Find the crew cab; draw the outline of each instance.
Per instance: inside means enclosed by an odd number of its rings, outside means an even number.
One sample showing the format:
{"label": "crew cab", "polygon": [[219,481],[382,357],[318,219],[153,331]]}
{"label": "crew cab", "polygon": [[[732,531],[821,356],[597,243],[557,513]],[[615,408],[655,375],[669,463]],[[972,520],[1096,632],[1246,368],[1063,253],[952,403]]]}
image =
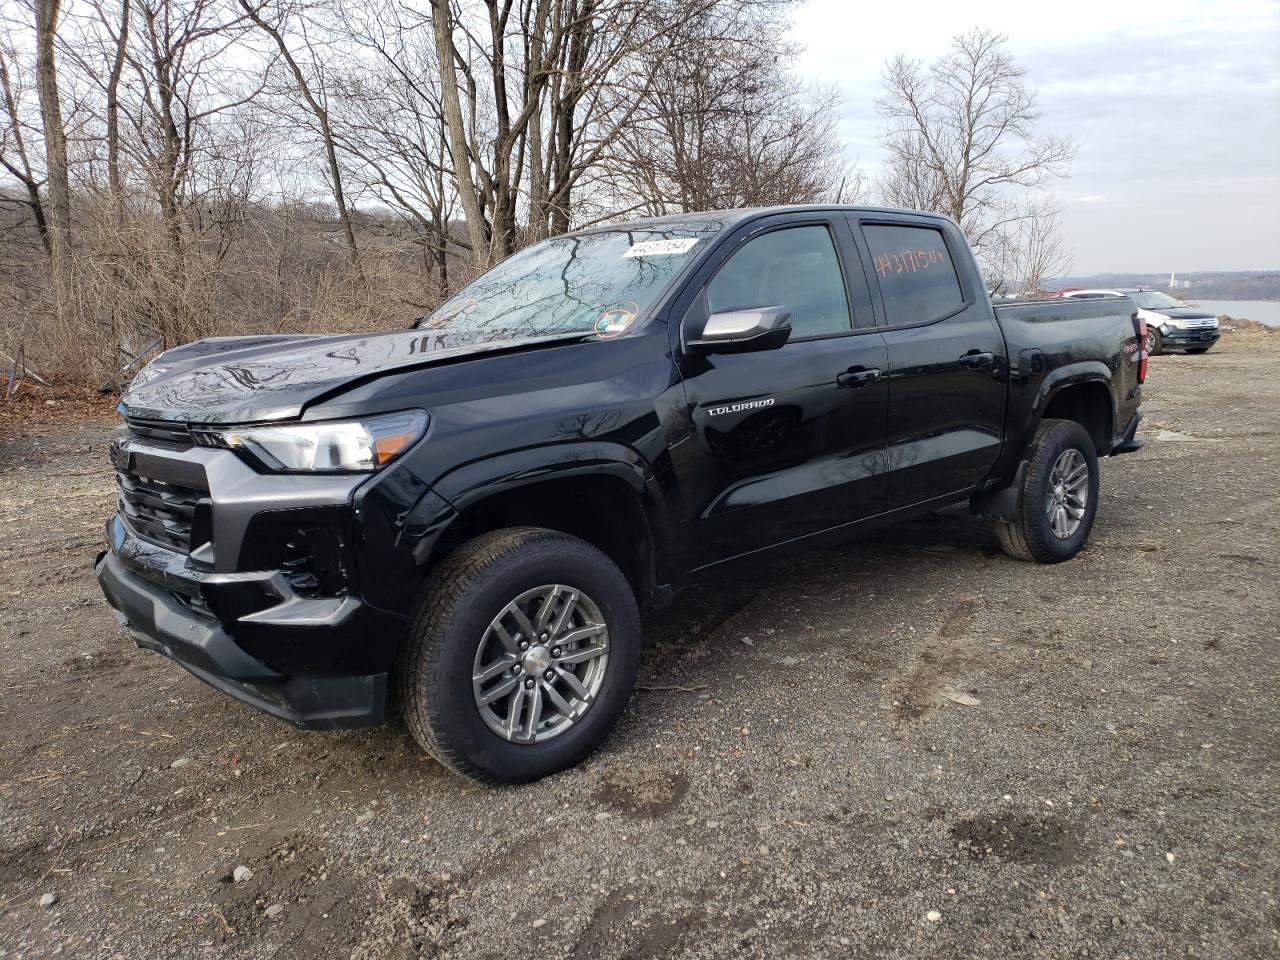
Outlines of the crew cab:
{"label": "crew cab", "polygon": [[961,231],[946,217],[895,210],[816,206],[701,213],[598,227],[539,242],[490,269],[408,330],[359,335],[214,338],[167,351],[140,372],[119,403],[124,420],[111,445],[120,501],[95,568],[107,599],[138,644],[166,655],[215,687],[303,728],[334,729],[381,723],[395,703],[419,743],[452,769],[485,781],[527,781],[573,765],[598,745],[622,713],[641,659],[639,608],[666,604],[685,585],[957,502],[992,520],[1004,550],[1022,560],[1066,562],[1086,544],[1099,502],[1099,458],[1137,449],[1146,336],[1128,297],[992,304]]}
{"label": "crew cab", "polygon": [[1116,289],[1087,289],[1064,292],[1061,296],[1076,299],[1092,299],[1117,296],[1128,296],[1137,305],[1140,318],[1145,321],[1148,329],[1146,347],[1148,355],[1160,355],[1166,348],[1182,349],[1191,354],[1206,353],[1221,337],[1220,325],[1216,315],[1186,304],[1163,292],[1146,288],[1120,288]]}

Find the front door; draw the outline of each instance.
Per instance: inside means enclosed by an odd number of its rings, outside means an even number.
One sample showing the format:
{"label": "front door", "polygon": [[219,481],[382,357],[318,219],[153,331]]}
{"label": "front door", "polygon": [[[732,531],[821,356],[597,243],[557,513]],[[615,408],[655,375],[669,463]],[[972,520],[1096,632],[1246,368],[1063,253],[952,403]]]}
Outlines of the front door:
{"label": "front door", "polygon": [[[812,215],[798,222],[794,216],[762,223],[732,243],[690,309],[711,313],[762,306],[784,306],[791,311],[792,335],[782,348],[751,353],[680,357],[693,434],[682,473],[694,545],[694,567],[704,566],[869,516],[883,510],[886,486],[883,467],[887,348],[874,326],[866,284],[850,240],[844,223]],[[857,326],[851,301],[860,306]]]}
{"label": "front door", "polygon": [[982,289],[966,290],[958,276],[950,245],[965,242],[954,228],[923,225],[918,222],[863,222],[861,227],[871,258],[884,312],[884,335],[888,351],[888,394],[887,459],[890,473],[887,506],[892,510],[972,489],[986,479],[1001,450],[1007,386],[1006,346]]}

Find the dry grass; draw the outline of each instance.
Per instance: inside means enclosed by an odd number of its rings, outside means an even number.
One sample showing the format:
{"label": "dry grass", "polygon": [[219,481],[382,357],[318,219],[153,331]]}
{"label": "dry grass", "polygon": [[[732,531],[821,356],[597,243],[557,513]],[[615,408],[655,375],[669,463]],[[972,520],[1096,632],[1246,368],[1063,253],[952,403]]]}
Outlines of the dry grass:
{"label": "dry grass", "polygon": [[104,394],[92,387],[74,385],[66,386],[44,387],[24,379],[19,384],[14,396],[10,398],[0,397],[0,440],[40,431],[50,426],[82,423],[86,421],[111,418],[118,398],[112,395]]}
{"label": "dry grass", "polygon": [[107,212],[91,209],[78,236],[59,306],[48,260],[37,245],[9,245],[0,261],[0,349],[11,355],[21,346],[31,367],[59,386],[96,386],[110,380],[127,359],[155,340],[168,347],[207,337],[264,333],[338,332],[389,329],[406,326],[441,299],[438,286],[423,268],[418,246],[389,229],[370,230],[363,239],[359,267],[350,264],[322,215],[304,216],[281,209],[259,210],[228,223],[217,222],[175,241],[156,218],[137,213],[118,226]]}

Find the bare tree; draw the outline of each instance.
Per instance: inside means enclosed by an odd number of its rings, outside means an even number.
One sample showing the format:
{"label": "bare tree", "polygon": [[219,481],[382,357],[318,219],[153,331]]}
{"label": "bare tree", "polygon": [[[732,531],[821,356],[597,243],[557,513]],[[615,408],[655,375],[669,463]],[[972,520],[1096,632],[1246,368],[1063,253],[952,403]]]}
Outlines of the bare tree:
{"label": "bare tree", "polygon": [[681,55],[658,70],[635,121],[620,133],[614,155],[624,195],[634,197],[635,205],[651,213],[856,199],[862,191],[861,175],[847,163],[835,131],[838,97],[836,92],[806,87],[787,74],[786,62],[794,52],[775,40],[786,32],[780,7],[746,5],[709,10],[689,23]]}
{"label": "bare tree", "polygon": [[46,212],[50,250],[54,266],[55,288],[65,280],[70,250],[71,228],[71,205],[66,133],[64,128],[55,54],[61,0],[35,0],[36,82],[43,125],[46,157],[47,201]]}
{"label": "bare tree", "polygon": [[465,238],[455,237],[451,224],[458,207],[458,193],[453,187],[451,150],[446,128],[434,37],[421,28],[417,14],[396,3],[372,3],[360,9],[342,10],[340,28],[366,56],[335,78],[335,135],[349,166],[348,181],[360,190],[362,198],[395,213],[421,250],[425,268],[434,280],[434,302],[447,297],[451,291],[450,259],[468,249]]}
{"label": "bare tree", "polygon": [[1007,37],[993,31],[976,29],[954,37],[951,50],[926,69],[921,62],[898,55],[888,63],[884,76],[886,92],[876,105],[888,124],[881,140],[890,155],[878,187],[887,203],[943,212],[959,222],[969,239],[979,249],[1010,220],[1009,192],[1035,188],[1065,174],[1075,149],[1070,140],[1054,136],[1035,136],[1040,113],[1033,93],[1025,85],[1025,70],[1012,59],[1006,48]]}
{"label": "bare tree", "polygon": [[546,115],[528,176],[534,179],[530,194],[541,202],[530,210],[530,236],[534,239],[568,230],[574,221],[576,196],[591,189],[593,180],[607,181],[615,144],[643,113],[651,89],[667,69],[693,53],[688,44],[694,26],[712,9],[777,5],[779,0],[560,0],[556,7],[545,57],[550,79],[546,87]]}
{"label": "bare tree", "polygon": [[131,131],[126,143],[134,164],[143,171],[150,192],[158,205],[169,237],[169,251],[177,264],[184,256],[185,211],[198,201],[191,193],[201,153],[217,157],[222,147],[216,143],[216,129],[222,117],[250,104],[266,85],[266,69],[232,67],[232,50],[243,57],[247,19],[226,0],[133,0],[139,28],[131,33],[125,57],[131,71],[129,100],[120,106]]}
{"label": "bare tree", "polygon": [[[636,213],[856,196],[861,180],[844,161],[835,134],[834,95],[791,80],[783,17],[794,0],[147,0],[18,0],[28,15],[4,22],[13,34],[0,53],[0,338],[24,343],[41,367],[65,376],[108,375],[121,350],[159,337],[169,344],[216,333],[366,328],[401,324],[450,294],[478,270],[543,236]],[[30,254],[42,239],[51,256],[64,249],[74,284]],[[75,223],[74,243],[54,242]]]}
{"label": "bare tree", "polygon": [[128,49],[131,8],[131,0],[120,0],[120,16],[118,26],[114,26],[98,9],[100,19],[114,41],[114,49],[105,91],[105,113],[108,162],[108,181],[112,205],[118,220],[124,220],[124,185],[121,161],[119,118],[120,85],[126,63]]}
{"label": "bare tree", "polygon": [[[617,142],[643,115],[652,86],[671,65],[698,54],[690,45],[691,27],[711,9],[778,6],[783,0],[567,0],[485,0],[479,5],[460,5],[450,0],[432,0],[432,22],[453,180],[463,209],[469,241],[481,265],[511,254],[526,239],[536,239],[567,230],[575,220],[575,196],[595,183],[607,184]],[[522,232],[518,219],[522,206],[527,212],[527,224]]]}
{"label": "bare tree", "polygon": [[1033,293],[1043,289],[1047,281],[1064,276],[1071,268],[1072,254],[1063,241],[1059,220],[1060,210],[1055,196],[1029,196],[1017,203],[1007,226],[1000,231],[989,246],[985,266],[989,284],[1017,285],[1021,290]]}
{"label": "bare tree", "polygon": [[488,239],[476,184],[472,172],[472,152],[469,148],[458,89],[457,61],[461,58],[454,42],[455,17],[450,0],[431,0],[431,16],[440,75],[445,126],[453,165],[453,173],[466,221],[472,256],[477,263],[485,263],[488,259]]}
{"label": "bare tree", "polygon": [[284,11],[271,23],[262,15],[266,4],[239,0],[239,4],[250,20],[272,40],[289,70],[298,93],[317,124],[326,160],[329,182],[350,260],[353,265],[359,265],[359,253],[343,186],[343,179],[332,128],[324,72],[309,41],[304,34],[301,44],[309,55],[311,79],[305,74],[300,63],[283,36],[281,22],[287,17]]}
{"label": "bare tree", "polygon": [[0,130],[0,165],[21,185],[24,195],[21,203],[28,209],[45,253],[52,256],[52,248],[41,189],[45,179],[33,165],[31,153],[27,145],[28,126],[21,110],[16,79],[11,66],[14,56],[12,48],[0,47],[0,93],[3,97],[4,125]]}

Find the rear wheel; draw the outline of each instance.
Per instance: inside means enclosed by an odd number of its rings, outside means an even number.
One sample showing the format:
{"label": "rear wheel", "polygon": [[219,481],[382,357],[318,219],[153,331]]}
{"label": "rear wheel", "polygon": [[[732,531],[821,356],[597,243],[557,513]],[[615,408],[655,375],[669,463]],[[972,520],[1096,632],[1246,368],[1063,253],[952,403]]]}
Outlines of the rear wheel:
{"label": "rear wheel", "polygon": [[1003,550],[1014,558],[1043,563],[1056,563],[1071,559],[1081,550],[1087,540],[1096,514],[1099,484],[1097,456],[1090,435],[1079,423],[1065,420],[1044,420],[1032,442],[1019,498],[1018,520],[997,523],[997,533]]}
{"label": "rear wheel", "polygon": [[1149,327],[1147,332],[1146,351],[1149,356],[1161,355],[1163,349],[1163,340],[1161,332],[1156,327]]}
{"label": "rear wheel", "polygon": [[399,675],[400,697],[407,725],[417,741],[436,758],[459,773],[487,782],[527,782],[572,766],[587,756],[605,737],[620,716],[634,684],[639,662],[639,617],[634,595],[625,576],[605,554],[583,540],[541,528],[509,528],[480,536],[449,555],[431,578],[409,631]]}

